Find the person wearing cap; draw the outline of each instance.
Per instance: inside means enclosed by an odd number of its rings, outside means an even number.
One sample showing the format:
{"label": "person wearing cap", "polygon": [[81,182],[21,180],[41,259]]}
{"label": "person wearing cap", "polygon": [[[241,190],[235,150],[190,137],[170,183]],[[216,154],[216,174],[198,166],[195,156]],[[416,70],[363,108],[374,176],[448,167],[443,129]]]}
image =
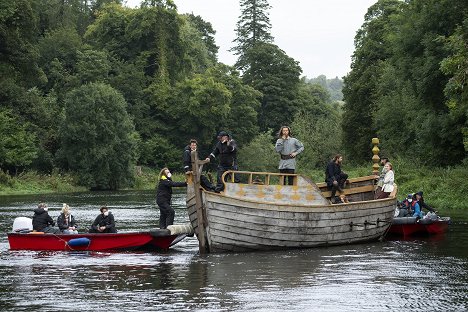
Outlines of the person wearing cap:
{"label": "person wearing cap", "polygon": [[423,191],[419,191],[412,196],[417,199],[418,203],[422,210],[424,208],[433,213],[437,213],[437,211],[433,208],[429,206],[429,205],[425,203],[423,196]]}
{"label": "person wearing cap", "polygon": [[207,161],[212,161],[217,158],[219,158],[219,163],[217,169],[217,183],[215,189],[216,192],[220,192],[224,189],[224,185],[222,179],[223,173],[229,170],[238,170],[237,163],[237,144],[226,131],[221,131],[218,135],[218,141],[209,157],[206,158]]}
{"label": "person wearing cap", "polygon": [[[291,129],[287,126],[282,126],[278,133],[278,138],[275,145],[275,151],[280,154],[279,166],[278,168],[281,173],[294,174],[296,167],[296,156],[301,153],[304,149],[303,144],[297,139],[292,137]],[[287,183],[289,185],[293,185],[294,176],[288,176]],[[286,177],[284,177],[283,184],[286,184]]]}
{"label": "person wearing cap", "polygon": [[58,229],[54,228],[55,224],[55,223],[48,213],[48,208],[46,204],[44,203],[40,203],[36,209],[34,209],[34,215],[32,219],[33,231],[48,233],[54,233],[58,232]]}
{"label": "person wearing cap", "polygon": [[176,182],[172,181],[172,174],[168,168],[163,168],[159,175],[159,182],[157,190],[156,202],[160,210],[159,229],[166,229],[168,226],[173,224],[175,216],[175,210],[171,206],[172,191],[172,187],[182,187],[187,186],[187,182]]}
{"label": "person wearing cap", "polygon": [[115,226],[115,222],[113,214],[110,212],[106,206],[104,206],[100,208],[100,212],[101,212],[96,218],[91,227],[89,231],[89,233],[117,233],[116,227]]}
{"label": "person wearing cap", "polygon": [[63,205],[61,214],[57,217],[57,225],[60,231],[65,234],[78,234],[77,227],[74,216],[72,215],[68,205],[65,202]]}
{"label": "person wearing cap", "polygon": [[385,164],[390,161],[389,160],[387,157],[382,157],[380,161],[380,165],[382,166],[382,169],[379,176],[378,175],[377,187],[375,193],[375,198],[377,199],[382,191],[382,187],[384,183],[385,173],[386,175],[387,169],[385,168]]}
{"label": "person wearing cap", "polygon": [[413,194],[408,194],[401,204],[400,212],[399,216],[401,217],[412,216],[420,216],[421,212],[419,205],[417,201],[413,196]]}

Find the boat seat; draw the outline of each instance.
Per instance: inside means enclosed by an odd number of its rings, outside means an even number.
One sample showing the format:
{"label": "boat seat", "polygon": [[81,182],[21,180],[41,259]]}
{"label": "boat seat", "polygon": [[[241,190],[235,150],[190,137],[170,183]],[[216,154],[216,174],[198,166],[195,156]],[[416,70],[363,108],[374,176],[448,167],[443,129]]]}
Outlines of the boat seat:
{"label": "boat seat", "polygon": [[[358,193],[373,192],[374,192],[374,186],[372,185],[364,185],[366,186],[361,186],[350,188],[346,188],[341,192],[337,190],[336,192],[336,196],[345,195],[350,195]],[[331,191],[322,191],[323,196],[327,198],[331,197]]]}

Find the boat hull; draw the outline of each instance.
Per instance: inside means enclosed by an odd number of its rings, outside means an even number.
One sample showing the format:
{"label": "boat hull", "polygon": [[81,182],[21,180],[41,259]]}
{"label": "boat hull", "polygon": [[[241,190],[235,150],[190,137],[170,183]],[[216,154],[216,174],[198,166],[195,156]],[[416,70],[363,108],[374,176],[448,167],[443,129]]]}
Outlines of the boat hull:
{"label": "boat hull", "polygon": [[[335,205],[311,206],[262,203],[246,200],[231,198],[218,194],[209,192],[202,192],[206,219],[206,234],[210,252],[223,251],[238,251],[267,250],[297,248],[307,248],[323,246],[351,244],[382,239],[391,224],[396,200],[390,199]],[[196,234],[198,223],[194,197],[187,200],[190,219]]]}
{"label": "boat hull", "polygon": [[420,219],[418,223],[415,217],[399,217],[395,218],[389,230],[389,235],[401,236],[424,235],[430,235],[441,234],[446,232],[450,223],[450,218],[446,217],[440,218],[437,220]]}
{"label": "boat hull", "polygon": [[[156,231],[140,232],[116,233],[76,234],[51,234],[47,233],[43,234],[23,233],[8,233],[8,239],[11,250],[38,250],[60,251],[81,250],[94,251],[117,250],[130,250],[143,249],[148,250],[167,249],[174,244],[184,238],[186,234],[171,235],[169,231],[154,230]],[[83,242],[83,244],[75,245],[74,242]]]}

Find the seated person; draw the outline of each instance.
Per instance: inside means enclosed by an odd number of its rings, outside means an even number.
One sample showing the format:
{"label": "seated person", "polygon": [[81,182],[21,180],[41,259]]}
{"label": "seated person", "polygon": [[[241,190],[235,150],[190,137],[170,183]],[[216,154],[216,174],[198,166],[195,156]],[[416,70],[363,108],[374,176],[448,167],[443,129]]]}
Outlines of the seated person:
{"label": "seated person", "polygon": [[406,198],[402,201],[399,208],[400,208],[399,218],[400,217],[406,217],[411,216],[414,212],[414,207],[415,203],[413,203],[413,196],[412,194],[408,194]]}
{"label": "seated person", "polygon": [[72,215],[68,205],[64,203],[63,206],[61,214],[58,216],[57,221],[57,225],[62,233],[67,234],[78,234],[77,227],[74,216]]}
{"label": "seated person", "polygon": [[40,203],[36,209],[34,209],[34,215],[32,219],[33,230],[38,232],[51,233],[60,233],[59,229],[54,228],[55,224],[55,223],[48,213],[48,208],[46,204],[44,203]]}
{"label": "seated person", "polygon": [[423,196],[423,191],[420,191],[416,193],[412,196],[418,201],[418,203],[421,209],[424,208],[433,213],[437,213],[437,211],[433,208],[429,206],[429,205],[425,203]]}
{"label": "seated person", "polygon": [[89,230],[89,233],[117,233],[117,231],[115,227],[115,223],[113,215],[110,212],[107,207],[104,206],[100,208],[100,210],[101,214],[98,215]]}

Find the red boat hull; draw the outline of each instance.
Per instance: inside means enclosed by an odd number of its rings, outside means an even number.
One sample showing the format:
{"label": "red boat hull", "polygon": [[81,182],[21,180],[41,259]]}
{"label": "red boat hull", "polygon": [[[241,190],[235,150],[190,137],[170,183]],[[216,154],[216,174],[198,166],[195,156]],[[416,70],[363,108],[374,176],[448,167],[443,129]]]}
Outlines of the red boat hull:
{"label": "red boat hull", "polygon": [[395,219],[389,230],[388,234],[395,235],[403,236],[420,235],[428,235],[441,234],[446,232],[448,228],[450,222],[450,218],[444,218],[430,222],[413,222],[409,223],[401,222],[394,222],[399,220],[397,219],[405,219],[403,218],[395,218]]}
{"label": "red boat hull", "polygon": [[[152,231],[152,232],[107,233],[87,234],[43,234],[21,233],[8,233],[8,238],[11,250],[44,250],[63,251],[78,250],[99,251],[110,250],[161,249],[167,249],[185,237],[185,234],[179,235],[166,235]],[[82,239],[83,242],[89,242],[84,245],[76,246],[73,242],[80,241],[76,239]]]}

